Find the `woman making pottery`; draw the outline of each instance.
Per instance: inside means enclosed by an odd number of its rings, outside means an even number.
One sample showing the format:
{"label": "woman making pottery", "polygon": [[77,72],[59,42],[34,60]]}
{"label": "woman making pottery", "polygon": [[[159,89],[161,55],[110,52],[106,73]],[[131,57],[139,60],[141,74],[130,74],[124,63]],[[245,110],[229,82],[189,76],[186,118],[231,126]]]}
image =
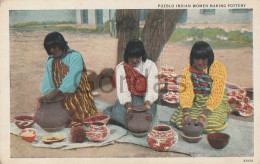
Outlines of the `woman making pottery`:
{"label": "woman making pottery", "polygon": [[104,112],[104,114],[110,114],[110,121],[111,121],[124,127],[126,127],[126,125],[124,117],[125,113],[129,112],[133,110],[133,106],[146,106],[147,110],[151,112],[153,121],[156,114],[156,110],[157,106],[154,102],[158,99],[158,94],[157,89],[158,81],[157,77],[158,71],[155,63],[148,59],[147,58],[145,49],[142,41],[137,39],[133,39],[128,42],[124,54],[124,61],[117,65],[115,72],[115,79],[117,95],[117,99],[115,103],[112,107],[108,107]]}
{"label": "woman making pottery", "polygon": [[180,105],[177,110],[172,116],[170,122],[176,127],[180,129],[185,125],[191,123],[192,118],[195,120],[195,124],[200,124],[203,128],[203,133],[215,132],[223,130],[227,125],[226,120],[228,112],[230,112],[231,109],[228,103],[227,96],[225,89],[225,84],[227,73],[224,65],[219,61],[214,59],[214,54],[209,44],[203,41],[197,41],[193,46],[190,55],[190,63],[184,69],[182,73],[181,82],[179,89],[179,95]]}
{"label": "woman making pottery", "polygon": [[44,95],[38,100],[43,101],[53,100],[57,97],[62,95],[64,98],[64,103],[65,107],[69,110],[70,120],[69,127],[82,125],[84,118],[89,116],[94,115],[99,113],[96,108],[91,94],[90,87],[87,80],[87,74],[86,70],[81,54],[78,52],[69,48],[64,38],[61,33],[55,32],[50,32],[45,38],[44,43],[44,47],[49,57],[46,63],[45,70],[41,86],[39,91]]}

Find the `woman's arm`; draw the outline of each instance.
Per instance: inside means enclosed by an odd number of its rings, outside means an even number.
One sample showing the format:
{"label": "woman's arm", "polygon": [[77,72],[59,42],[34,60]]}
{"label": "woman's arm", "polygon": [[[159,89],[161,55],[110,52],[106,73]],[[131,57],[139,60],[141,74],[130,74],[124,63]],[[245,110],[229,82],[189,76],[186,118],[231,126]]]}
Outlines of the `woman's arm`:
{"label": "woman's arm", "polygon": [[52,60],[53,62],[52,58],[49,58],[46,63],[45,70],[42,82],[40,88],[40,92],[44,95],[50,94],[52,92],[56,89],[52,79],[52,68],[51,70]]}
{"label": "woman's arm", "polygon": [[187,65],[184,69],[182,73],[180,86],[179,87],[179,98],[180,104],[182,108],[190,108],[192,106],[194,97],[193,86],[193,85],[190,78],[190,65]]}
{"label": "woman's arm", "polygon": [[206,102],[207,110],[208,108],[211,112],[212,111],[219,105],[222,100],[224,93],[225,83],[227,75],[225,66],[221,63],[219,61],[215,60],[213,64],[211,66],[209,74],[213,81],[211,87],[211,92],[209,98]]}
{"label": "woman's arm", "polygon": [[62,81],[60,86],[58,89],[63,93],[74,93],[77,88],[80,82],[83,69],[83,63],[82,56],[77,52],[71,52],[74,54],[70,54],[66,60],[65,58],[64,64],[66,64],[69,68],[69,70],[67,74]]}
{"label": "woman's arm", "polygon": [[119,102],[123,105],[125,105],[129,103],[130,105],[131,101],[131,93],[129,92],[126,80],[125,72],[124,67],[122,63],[121,63],[117,66],[116,71],[116,86],[117,96],[119,100]]}
{"label": "woman's arm", "polygon": [[146,101],[145,105],[151,106],[149,105],[153,103],[158,99],[158,70],[156,66],[152,61],[151,64],[149,72],[147,79],[147,92],[145,96],[145,103]]}

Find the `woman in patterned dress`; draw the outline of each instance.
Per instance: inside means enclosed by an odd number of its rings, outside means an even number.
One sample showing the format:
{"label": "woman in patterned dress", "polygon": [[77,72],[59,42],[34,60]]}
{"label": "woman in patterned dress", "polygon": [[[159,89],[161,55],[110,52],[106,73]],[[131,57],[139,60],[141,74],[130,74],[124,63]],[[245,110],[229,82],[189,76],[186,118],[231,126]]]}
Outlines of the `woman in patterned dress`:
{"label": "woman in patterned dress", "polygon": [[228,113],[231,109],[228,103],[227,96],[225,89],[225,83],[227,74],[225,66],[219,61],[214,59],[214,54],[209,44],[203,41],[197,41],[193,46],[190,55],[190,63],[184,69],[182,73],[181,82],[179,89],[179,95],[180,105],[177,110],[171,117],[170,122],[176,127],[180,129],[185,125],[190,123],[192,119],[196,119],[195,123],[203,126],[203,133],[215,132],[223,130],[227,125],[226,119]]}
{"label": "woman in patterned dress", "polygon": [[45,70],[43,78],[40,89],[41,93],[45,96],[41,96],[41,100],[52,100],[59,96],[64,96],[64,103],[65,107],[69,110],[71,120],[68,124],[69,127],[82,125],[84,118],[89,116],[98,114],[100,112],[96,109],[91,92],[90,87],[88,83],[86,69],[81,54],[78,52],[69,48],[64,38],[61,33],[55,32],[50,32],[46,37],[44,41],[44,47],[49,57],[46,63]]}

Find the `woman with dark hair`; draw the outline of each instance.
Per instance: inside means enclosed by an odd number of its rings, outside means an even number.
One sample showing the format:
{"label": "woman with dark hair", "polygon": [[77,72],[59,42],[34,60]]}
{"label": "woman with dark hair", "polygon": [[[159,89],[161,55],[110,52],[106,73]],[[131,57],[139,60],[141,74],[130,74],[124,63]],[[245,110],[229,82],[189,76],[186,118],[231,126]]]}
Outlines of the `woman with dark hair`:
{"label": "woman with dark hair", "polygon": [[82,125],[84,118],[89,116],[94,115],[99,113],[96,108],[91,94],[90,87],[87,80],[87,74],[84,62],[80,53],[76,51],[69,48],[64,38],[61,33],[55,32],[50,32],[45,38],[44,43],[44,47],[49,57],[46,64],[43,78],[40,90],[43,95],[39,100],[52,100],[59,96],[64,96],[64,106],[68,109],[70,113],[71,121],[68,125],[69,127]]}
{"label": "woman with dark hair", "polygon": [[172,116],[170,122],[176,127],[180,129],[185,125],[190,123],[192,119],[196,119],[195,124],[199,124],[204,128],[203,133],[215,132],[223,130],[227,125],[226,120],[228,112],[230,112],[231,109],[228,103],[227,95],[225,89],[225,83],[227,74],[225,67],[222,63],[217,60],[214,60],[214,54],[209,44],[203,41],[197,41],[193,46],[190,55],[190,63],[184,69],[182,73],[181,82],[179,89],[179,95],[180,105],[177,110]]}
{"label": "woman with dark hair", "polygon": [[115,81],[116,85],[117,97],[118,98],[113,106],[106,109],[103,113],[110,115],[110,120],[119,125],[126,127],[124,119],[124,115],[126,111],[132,110],[132,106],[138,106],[142,105],[149,109],[152,115],[152,119],[156,114],[156,110],[157,106],[154,102],[158,99],[158,95],[157,88],[158,82],[157,77],[158,71],[155,63],[148,59],[146,53],[143,43],[137,39],[133,39],[128,42],[124,54],[124,61],[117,65],[115,72]]}

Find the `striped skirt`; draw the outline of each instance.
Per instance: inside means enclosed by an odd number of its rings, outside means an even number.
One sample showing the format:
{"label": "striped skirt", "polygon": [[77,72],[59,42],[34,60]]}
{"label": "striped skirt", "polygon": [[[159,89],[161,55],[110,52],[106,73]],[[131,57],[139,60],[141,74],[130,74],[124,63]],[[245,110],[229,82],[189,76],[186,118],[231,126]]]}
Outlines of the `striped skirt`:
{"label": "striped skirt", "polygon": [[[74,126],[80,126],[84,124],[84,119],[90,116],[99,114],[99,112],[96,108],[93,98],[91,94],[91,90],[87,79],[87,73],[85,69],[83,69],[80,82],[77,88],[74,93],[64,93],[65,101],[64,100],[64,105],[69,111],[70,117],[70,121],[67,126],[71,127]],[[53,81],[54,83],[56,88],[59,88],[60,85],[64,77],[65,77],[69,70],[68,66],[62,63],[63,62],[59,59],[54,59],[53,63],[52,64],[52,73]]]}
{"label": "striped skirt", "polygon": [[[231,108],[228,103],[226,92],[225,93],[221,102],[207,117],[206,121],[208,126],[204,129],[203,133],[217,132],[220,131],[224,130],[227,125],[226,118],[227,118],[227,114],[231,111]],[[206,109],[206,105],[205,104],[209,97],[209,94],[195,94],[193,106],[190,109],[190,117],[191,119],[195,119],[201,114],[204,109]],[[170,121],[176,128],[181,129],[182,129],[181,120],[183,116],[182,108],[180,105],[176,111],[175,111],[170,120]]]}

